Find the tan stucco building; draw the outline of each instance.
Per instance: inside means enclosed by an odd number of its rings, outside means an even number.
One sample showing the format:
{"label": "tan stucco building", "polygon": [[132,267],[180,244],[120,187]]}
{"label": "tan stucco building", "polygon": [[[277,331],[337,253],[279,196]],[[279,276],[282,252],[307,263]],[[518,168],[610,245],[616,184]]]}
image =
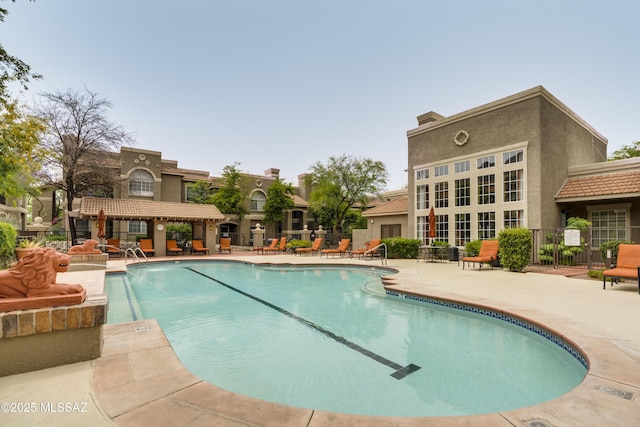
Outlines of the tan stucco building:
{"label": "tan stucco building", "polygon": [[[428,217],[431,206],[435,210],[437,239],[448,241],[451,245],[460,246],[471,240],[496,238],[500,230],[509,227],[526,227],[530,229],[551,229],[565,226],[567,218],[577,216],[592,220],[595,237],[598,229],[616,223],[617,236],[630,238],[632,225],[640,225],[640,158],[607,163],[607,139],[544,88],[539,86],[448,117],[431,112],[418,116],[418,127],[408,131],[408,236],[428,241]],[[625,189],[631,181],[639,184]],[[575,183],[581,180],[584,185],[576,187]]]}

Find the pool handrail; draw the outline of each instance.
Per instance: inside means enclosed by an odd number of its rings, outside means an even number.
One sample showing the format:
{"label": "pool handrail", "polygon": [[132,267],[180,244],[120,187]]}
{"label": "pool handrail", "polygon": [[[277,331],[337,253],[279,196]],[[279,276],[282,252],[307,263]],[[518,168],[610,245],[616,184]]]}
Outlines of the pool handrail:
{"label": "pool handrail", "polygon": [[127,259],[127,255],[130,253],[137,263],[140,263],[141,261],[139,257],[136,252],[140,253],[144,259],[145,263],[148,263],[148,259],[146,255],[142,249],[138,247],[133,247],[135,248],[127,248],[125,251],[124,260],[126,265]]}
{"label": "pool handrail", "polygon": [[380,247],[384,246],[384,248],[383,255],[379,258],[381,258],[382,265],[386,265],[387,263],[387,245],[384,243],[380,243],[380,244],[374,247],[370,248],[365,251],[363,255],[365,259],[367,254],[375,252]]}

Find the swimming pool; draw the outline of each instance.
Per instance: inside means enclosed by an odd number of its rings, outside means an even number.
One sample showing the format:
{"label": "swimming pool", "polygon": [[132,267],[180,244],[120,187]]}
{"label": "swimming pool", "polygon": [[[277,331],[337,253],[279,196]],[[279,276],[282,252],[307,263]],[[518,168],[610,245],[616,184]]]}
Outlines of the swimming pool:
{"label": "swimming pool", "polygon": [[467,415],[502,411],[531,405],[555,398],[579,384],[586,374],[585,363],[543,335],[484,313],[475,313],[457,308],[385,296],[379,277],[389,274],[387,269],[354,267],[278,267],[226,261],[182,261],[173,263],[159,263],[131,269],[128,274],[107,276],[107,288],[110,298],[109,323],[145,318],[156,318],[185,366],[197,376],[222,388],[257,398],[302,407],[345,413],[394,416]]}

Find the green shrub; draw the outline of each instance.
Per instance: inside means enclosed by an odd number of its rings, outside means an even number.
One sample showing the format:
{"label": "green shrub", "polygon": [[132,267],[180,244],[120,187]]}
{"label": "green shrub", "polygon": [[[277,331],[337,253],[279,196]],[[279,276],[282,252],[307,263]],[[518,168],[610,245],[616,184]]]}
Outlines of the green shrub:
{"label": "green shrub", "polygon": [[15,228],[10,224],[5,222],[0,222],[0,268],[4,269],[8,266],[13,259],[16,245],[17,232]]}
{"label": "green shrub", "polygon": [[[420,240],[397,237],[389,238],[382,239],[382,243],[386,244],[387,248],[387,258],[396,259],[410,259],[417,258],[419,249],[422,244]],[[384,246],[379,249],[384,251]]]}
{"label": "green shrub", "polygon": [[610,241],[602,243],[599,248],[603,264],[606,264],[607,260],[607,251],[610,250],[611,252],[611,263],[616,264],[617,262],[618,248],[620,244],[633,244],[633,242],[624,241],[618,240]]}
{"label": "green shrub", "polygon": [[309,240],[299,240],[293,239],[286,244],[286,247],[290,249],[293,248],[309,248],[312,246],[312,242]]}
{"label": "green shrub", "polygon": [[63,235],[50,235],[46,237],[46,241],[48,242],[53,241],[67,241],[67,236]]}
{"label": "green shrub", "polygon": [[588,272],[588,277],[592,279],[597,279],[600,281],[604,280],[603,279],[603,270],[591,270],[589,271]]}
{"label": "green shrub", "polygon": [[501,264],[510,271],[516,272],[520,272],[531,262],[532,246],[532,240],[530,230],[523,228],[516,228],[514,229],[506,229],[501,231],[498,236],[499,242],[499,256]]}
{"label": "green shrub", "polygon": [[465,252],[467,256],[476,256],[479,254],[482,243],[482,240],[475,240],[473,241],[467,242],[465,245]]}

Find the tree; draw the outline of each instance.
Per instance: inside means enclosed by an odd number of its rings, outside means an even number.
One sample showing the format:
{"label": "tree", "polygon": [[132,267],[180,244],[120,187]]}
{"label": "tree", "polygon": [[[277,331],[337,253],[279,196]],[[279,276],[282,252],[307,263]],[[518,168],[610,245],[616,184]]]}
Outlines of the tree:
{"label": "tree", "polygon": [[[42,177],[45,184],[61,190],[66,194],[67,211],[71,213],[74,199],[79,196],[88,192],[111,194],[116,180],[115,169],[107,160],[110,153],[118,149],[121,145],[133,142],[132,137],[120,126],[115,125],[107,119],[107,112],[112,106],[110,101],[86,89],[82,91],[69,90],[50,93],[43,93],[44,103],[36,107],[36,112],[45,122],[47,127],[41,143],[48,153],[43,162],[44,167]],[[75,221],[70,220],[69,225],[73,243],[77,240]]]}
{"label": "tree", "polygon": [[211,197],[211,201],[222,213],[229,214],[233,214],[237,215],[240,222],[249,211],[246,206],[246,199],[248,195],[248,184],[245,178],[237,167],[240,163],[234,163],[234,165],[228,165],[224,167],[222,174],[226,184],[221,188]]}
{"label": "tree", "polygon": [[627,145],[613,152],[609,159],[610,160],[617,160],[638,157],[640,157],[640,141],[634,141],[631,145]]}
{"label": "tree", "polygon": [[310,206],[316,218],[326,227],[330,227],[336,236],[341,237],[343,231],[349,225],[350,211],[358,205],[362,207],[366,206],[369,196],[378,195],[386,186],[388,175],[384,163],[365,158],[343,155],[339,157],[331,156],[326,166],[319,162],[312,166],[311,180],[313,189],[310,195]]}
{"label": "tree", "polygon": [[267,189],[267,195],[264,207],[265,217],[264,219],[265,223],[277,223],[284,220],[284,211],[293,209],[295,206],[291,196],[295,193],[292,185],[278,179]]}
{"label": "tree", "polygon": [[[0,103],[5,104],[9,103],[8,87],[9,83],[14,82],[21,84],[24,89],[28,89],[27,84],[32,79],[39,79],[43,76],[31,72],[30,66],[25,63],[21,60],[7,52],[0,43]],[[0,22],[3,22],[5,17],[9,12],[4,8],[0,8]]]}
{"label": "tree", "polygon": [[197,180],[191,188],[191,199],[193,203],[200,204],[211,204],[213,192],[210,185],[209,181],[201,180]]}
{"label": "tree", "polygon": [[15,101],[5,103],[0,110],[0,194],[9,197],[25,194],[33,182],[34,176],[40,167],[40,160],[44,153],[39,147],[39,139],[45,128],[44,122],[35,116],[25,113],[23,108]]}

